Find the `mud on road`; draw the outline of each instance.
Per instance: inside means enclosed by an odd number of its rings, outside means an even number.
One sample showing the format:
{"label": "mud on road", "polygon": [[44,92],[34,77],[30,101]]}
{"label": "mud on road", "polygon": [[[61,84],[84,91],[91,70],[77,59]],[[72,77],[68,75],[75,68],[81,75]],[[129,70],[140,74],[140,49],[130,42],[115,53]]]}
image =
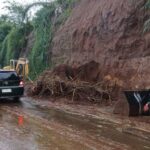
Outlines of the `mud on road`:
{"label": "mud on road", "polygon": [[[104,111],[104,109],[95,110],[90,107],[78,106],[74,107],[65,105],[59,105],[45,101],[45,102],[36,101],[29,98],[23,98],[20,102],[16,104],[6,101],[1,102],[0,107],[0,132],[1,130],[0,139],[0,150],[134,150],[132,149],[141,150],[146,150],[150,149],[150,128],[148,123],[144,123],[132,118],[122,118],[112,115],[108,112]],[[18,119],[20,115],[23,119],[21,124],[19,124]]]}

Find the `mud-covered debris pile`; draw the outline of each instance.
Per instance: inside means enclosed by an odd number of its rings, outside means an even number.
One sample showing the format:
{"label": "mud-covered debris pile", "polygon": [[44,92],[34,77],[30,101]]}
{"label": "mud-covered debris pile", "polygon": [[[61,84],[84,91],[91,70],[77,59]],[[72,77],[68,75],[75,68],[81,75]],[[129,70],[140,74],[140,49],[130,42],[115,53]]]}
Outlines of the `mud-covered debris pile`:
{"label": "mud-covered debris pile", "polygon": [[99,64],[91,60],[91,62],[76,68],[73,68],[67,65],[61,65],[57,67],[52,71],[47,71],[43,72],[36,82],[32,87],[31,92],[30,90],[30,95],[34,96],[36,95],[41,96],[60,97],[64,97],[69,99],[73,101],[87,101],[95,103],[110,102],[111,100],[111,94],[113,89],[115,85],[110,85],[108,82],[104,81],[99,81],[97,80],[99,73],[97,67],[98,69]]}

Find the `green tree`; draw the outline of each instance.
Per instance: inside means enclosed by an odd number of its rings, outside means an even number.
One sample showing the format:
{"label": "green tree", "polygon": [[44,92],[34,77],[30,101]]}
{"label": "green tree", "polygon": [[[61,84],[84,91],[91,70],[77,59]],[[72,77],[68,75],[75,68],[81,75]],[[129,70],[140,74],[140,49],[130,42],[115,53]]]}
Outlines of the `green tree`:
{"label": "green tree", "polygon": [[[145,21],[144,26],[144,32],[148,32],[150,29],[150,18],[149,18]],[[144,10],[149,10],[150,8],[150,0],[147,0],[144,7],[146,9]]]}
{"label": "green tree", "polygon": [[34,30],[35,38],[35,42],[32,50],[30,54],[30,59],[31,67],[33,75],[34,76],[37,74],[41,73],[42,71],[48,67],[49,67],[49,63],[50,61],[47,53],[50,48],[50,45],[52,41],[53,33],[52,31],[53,27],[53,21],[55,14],[55,6],[56,5],[52,4],[49,6],[44,7],[36,13],[36,16],[33,21]]}
{"label": "green tree", "polygon": [[4,2],[8,5],[5,7],[9,12],[8,16],[11,21],[20,26],[23,25],[28,22],[30,17],[28,13],[29,10],[33,7],[41,5],[42,6],[46,6],[52,3],[48,2],[50,3],[46,2],[36,2],[25,5],[23,5],[14,1],[13,2],[11,1],[6,1],[8,2]]}
{"label": "green tree", "polygon": [[[18,59],[18,57],[20,57],[21,52],[25,50],[27,46],[28,38],[30,34],[34,35],[34,39],[32,44],[33,44],[30,50],[28,55],[30,62],[30,67],[32,71],[30,72],[33,77],[37,74],[41,73],[46,68],[51,66],[51,55],[52,41],[54,33],[66,20],[71,13],[72,8],[77,0],[56,0],[52,2],[37,2],[26,5],[23,5],[15,2],[9,1],[7,3],[7,7],[6,7],[9,11],[8,15],[2,16],[0,18],[0,64],[4,65],[8,64],[10,59]],[[29,10],[35,6],[43,6],[37,12],[31,19],[29,15]]]}
{"label": "green tree", "polygon": [[3,41],[7,35],[8,35],[12,28],[12,26],[10,24],[6,23],[1,23],[0,26],[0,43],[3,42]]}

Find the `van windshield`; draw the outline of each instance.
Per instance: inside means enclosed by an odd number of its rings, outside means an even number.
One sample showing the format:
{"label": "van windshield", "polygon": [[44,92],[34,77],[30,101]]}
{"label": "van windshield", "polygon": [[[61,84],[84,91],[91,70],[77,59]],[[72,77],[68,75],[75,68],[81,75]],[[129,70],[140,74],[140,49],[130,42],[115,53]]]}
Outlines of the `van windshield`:
{"label": "van windshield", "polygon": [[4,72],[0,72],[0,80],[18,80],[19,78],[16,73],[17,72],[8,72],[2,71]]}

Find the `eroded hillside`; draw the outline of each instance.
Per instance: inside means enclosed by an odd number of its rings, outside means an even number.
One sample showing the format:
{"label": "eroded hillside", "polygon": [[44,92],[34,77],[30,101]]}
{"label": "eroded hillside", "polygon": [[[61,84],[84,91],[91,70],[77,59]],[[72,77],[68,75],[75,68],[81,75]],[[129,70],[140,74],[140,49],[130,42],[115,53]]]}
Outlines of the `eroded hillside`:
{"label": "eroded hillside", "polygon": [[144,34],[143,31],[143,25],[145,21],[148,17],[148,13],[143,9],[144,3],[145,5],[145,0],[138,0],[140,1],[130,0],[126,1],[122,0],[82,0],[74,9],[71,15],[64,25],[57,31],[53,40],[53,61],[56,63],[60,63],[64,62],[76,66],[94,60],[100,64],[99,71],[100,71],[99,78],[109,77],[109,79],[117,80],[118,84],[126,88],[148,88],[150,80],[149,81],[150,54],[149,35],[148,33]]}

